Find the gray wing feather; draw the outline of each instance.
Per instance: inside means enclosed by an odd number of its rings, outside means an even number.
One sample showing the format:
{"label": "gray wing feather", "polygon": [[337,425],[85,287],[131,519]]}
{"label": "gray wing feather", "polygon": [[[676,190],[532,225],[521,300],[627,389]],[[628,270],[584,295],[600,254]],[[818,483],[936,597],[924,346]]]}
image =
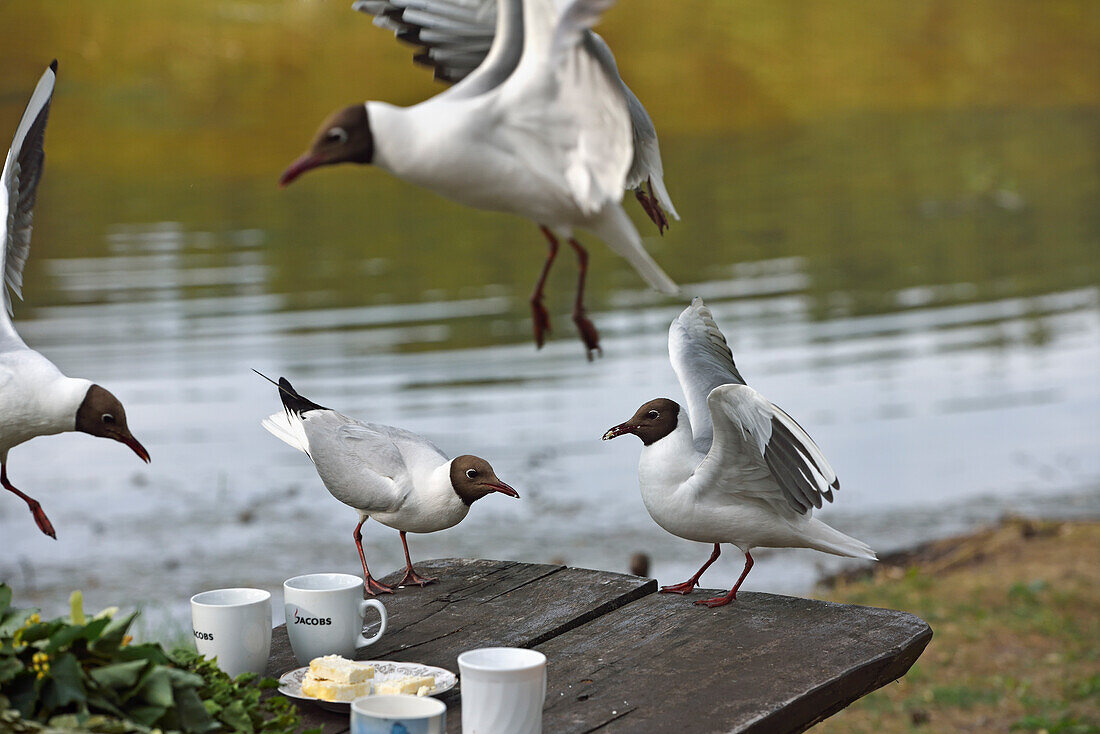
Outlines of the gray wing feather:
{"label": "gray wing feather", "polygon": [[[839,480],[813,440],[789,415],[748,386],[729,384],[716,388],[708,397],[708,406],[715,429],[715,438],[710,451],[696,472],[710,484],[766,501],[778,509],[803,514],[823,506],[823,501],[833,501],[833,492],[839,489]],[[771,481],[761,481],[761,470],[769,474]]]}
{"label": "gray wing feather", "polygon": [[316,410],[302,413],[303,426],[309,441],[310,456],[327,488],[339,500],[366,513],[395,511],[402,505],[412,488],[410,465],[429,457],[438,457],[439,464],[447,459],[434,444],[413,433],[389,426],[365,423],[330,410]]}
{"label": "gray wing feather", "polygon": [[660,205],[676,219],[680,219],[669,197],[663,181],[663,166],[656,129],[649,114],[638,98],[621,78],[613,53],[605,41],[594,31],[588,30],[584,40],[585,47],[618,82],[627,103],[633,129],[634,158],[626,179],[625,188],[637,191],[647,183],[651,186]]}
{"label": "gray wing feather", "polygon": [[34,204],[44,162],[44,135],[56,77],[56,61],[41,77],[20,122],[5,162],[2,176],[3,188],[0,192],[0,208],[6,227],[3,245],[0,249],[0,270],[7,287],[0,285],[7,314],[12,314],[12,301],[8,289],[22,299],[23,268],[29,255]]}
{"label": "gray wing feather", "polygon": [[[522,49],[522,11],[519,0],[499,0],[504,9],[498,24],[498,0],[361,0],[353,4],[353,9],[374,16],[376,25],[393,31],[398,39],[418,47],[414,62],[433,68],[437,79],[449,83],[456,83],[468,78],[477,70],[478,83],[467,90],[470,96],[495,87],[507,77],[515,67]],[[479,68],[494,48],[494,38],[502,30],[499,51],[493,54],[492,65],[482,72]]]}

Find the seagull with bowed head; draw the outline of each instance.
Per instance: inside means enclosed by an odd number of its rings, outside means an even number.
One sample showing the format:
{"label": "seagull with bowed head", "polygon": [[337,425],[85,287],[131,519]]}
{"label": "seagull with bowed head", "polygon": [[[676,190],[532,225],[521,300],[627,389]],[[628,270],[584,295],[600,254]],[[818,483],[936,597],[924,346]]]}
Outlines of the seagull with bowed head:
{"label": "seagull with bowed head", "polygon": [[56,539],[56,531],[38,501],[16,488],[7,476],[8,453],[13,447],[38,436],[77,431],[118,441],[126,445],[146,463],[150,455],[129,430],[125,411],[119,400],[107,390],[87,379],[67,377],[46,357],[27,346],[17,332],[11,318],[12,302],[8,290],[22,298],[23,269],[29,255],[33,213],[37,189],[44,167],[44,134],[56,80],[57,64],[56,59],[42,76],[17,127],[15,137],[5,160],[0,187],[0,219],[5,225],[0,251],[0,349],[0,485],[26,502],[39,529],[48,536]]}

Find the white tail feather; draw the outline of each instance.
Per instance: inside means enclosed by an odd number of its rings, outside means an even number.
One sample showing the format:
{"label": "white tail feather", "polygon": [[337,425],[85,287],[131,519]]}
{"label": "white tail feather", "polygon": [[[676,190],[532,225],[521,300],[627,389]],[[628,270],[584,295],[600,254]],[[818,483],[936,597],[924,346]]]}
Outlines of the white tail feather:
{"label": "white tail feather", "polygon": [[298,417],[291,417],[285,411],[276,413],[261,421],[261,426],[273,435],[294,448],[310,456],[308,439],[301,421]]}
{"label": "white tail feather", "polygon": [[815,518],[810,518],[805,526],[800,528],[800,532],[806,540],[808,546],[816,550],[842,556],[872,560],[878,560],[876,553],[866,544],[859,540],[846,535]]}
{"label": "white tail feather", "polygon": [[605,242],[607,246],[628,261],[643,279],[655,290],[671,295],[678,293],[679,289],[675,282],[663,271],[645,249],[633,224],[620,204],[607,205],[601,214],[588,228]]}

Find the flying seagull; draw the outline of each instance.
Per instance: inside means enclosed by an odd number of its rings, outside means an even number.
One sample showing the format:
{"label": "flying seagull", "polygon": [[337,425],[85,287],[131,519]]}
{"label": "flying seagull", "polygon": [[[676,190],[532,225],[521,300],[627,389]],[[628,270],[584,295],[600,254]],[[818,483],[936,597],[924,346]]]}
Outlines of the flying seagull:
{"label": "flying seagull", "polygon": [[284,172],[279,182],[285,186],[310,169],[343,162],[377,165],[404,180],[470,207],[516,214],[537,222],[549,244],[547,257],[530,299],[536,344],[541,347],[550,328],[550,317],[542,301],[545,281],[559,248],[559,237],[566,238],[578,258],[579,272],[573,316],[590,360],[599,350],[599,335],[583,306],[588,253],[572,233],[579,228],[593,233],[633,266],[652,288],[670,295],[678,288],[649,255],[621,203],[623,188],[630,188],[662,233],[670,217],[679,218],[666,191],[656,131],[646,110],[621,79],[611,50],[591,27],[614,0],[359,0],[352,7],[375,16],[375,23],[394,30],[398,38],[422,47],[414,60],[435,67],[437,78],[456,84],[422,103],[403,108],[376,101],[355,104],[332,113],[322,124],[309,149]]}

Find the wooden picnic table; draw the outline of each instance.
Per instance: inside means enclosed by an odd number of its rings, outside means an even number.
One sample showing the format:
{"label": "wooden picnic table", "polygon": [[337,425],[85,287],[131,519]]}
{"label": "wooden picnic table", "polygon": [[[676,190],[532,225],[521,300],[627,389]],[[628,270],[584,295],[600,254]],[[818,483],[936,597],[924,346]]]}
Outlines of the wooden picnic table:
{"label": "wooden picnic table", "polygon": [[[543,729],[548,734],[591,732],[801,732],[864,695],[904,675],[933,636],[927,623],[909,613],[745,591],[731,604],[716,609],[694,606],[691,601],[725,592],[701,590],[690,596],[658,594],[654,579],[563,566],[486,560],[446,559],[418,563],[418,571],[441,580],[424,588],[409,587],[382,598],[389,612],[389,629],[379,642],[358,651],[357,657],[424,663],[458,672],[456,657],[465,650],[489,646],[512,646],[538,649],[548,657]],[[267,674],[275,677],[297,667],[284,625],[274,631]],[[326,734],[348,731],[348,718],[303,701],[299,705],[306,727],[322,726]],[[447,732],[461,732],[461,685],[438,697],[448,705]],[[400,578],[396,572],[384,580],[392,585]]]}

